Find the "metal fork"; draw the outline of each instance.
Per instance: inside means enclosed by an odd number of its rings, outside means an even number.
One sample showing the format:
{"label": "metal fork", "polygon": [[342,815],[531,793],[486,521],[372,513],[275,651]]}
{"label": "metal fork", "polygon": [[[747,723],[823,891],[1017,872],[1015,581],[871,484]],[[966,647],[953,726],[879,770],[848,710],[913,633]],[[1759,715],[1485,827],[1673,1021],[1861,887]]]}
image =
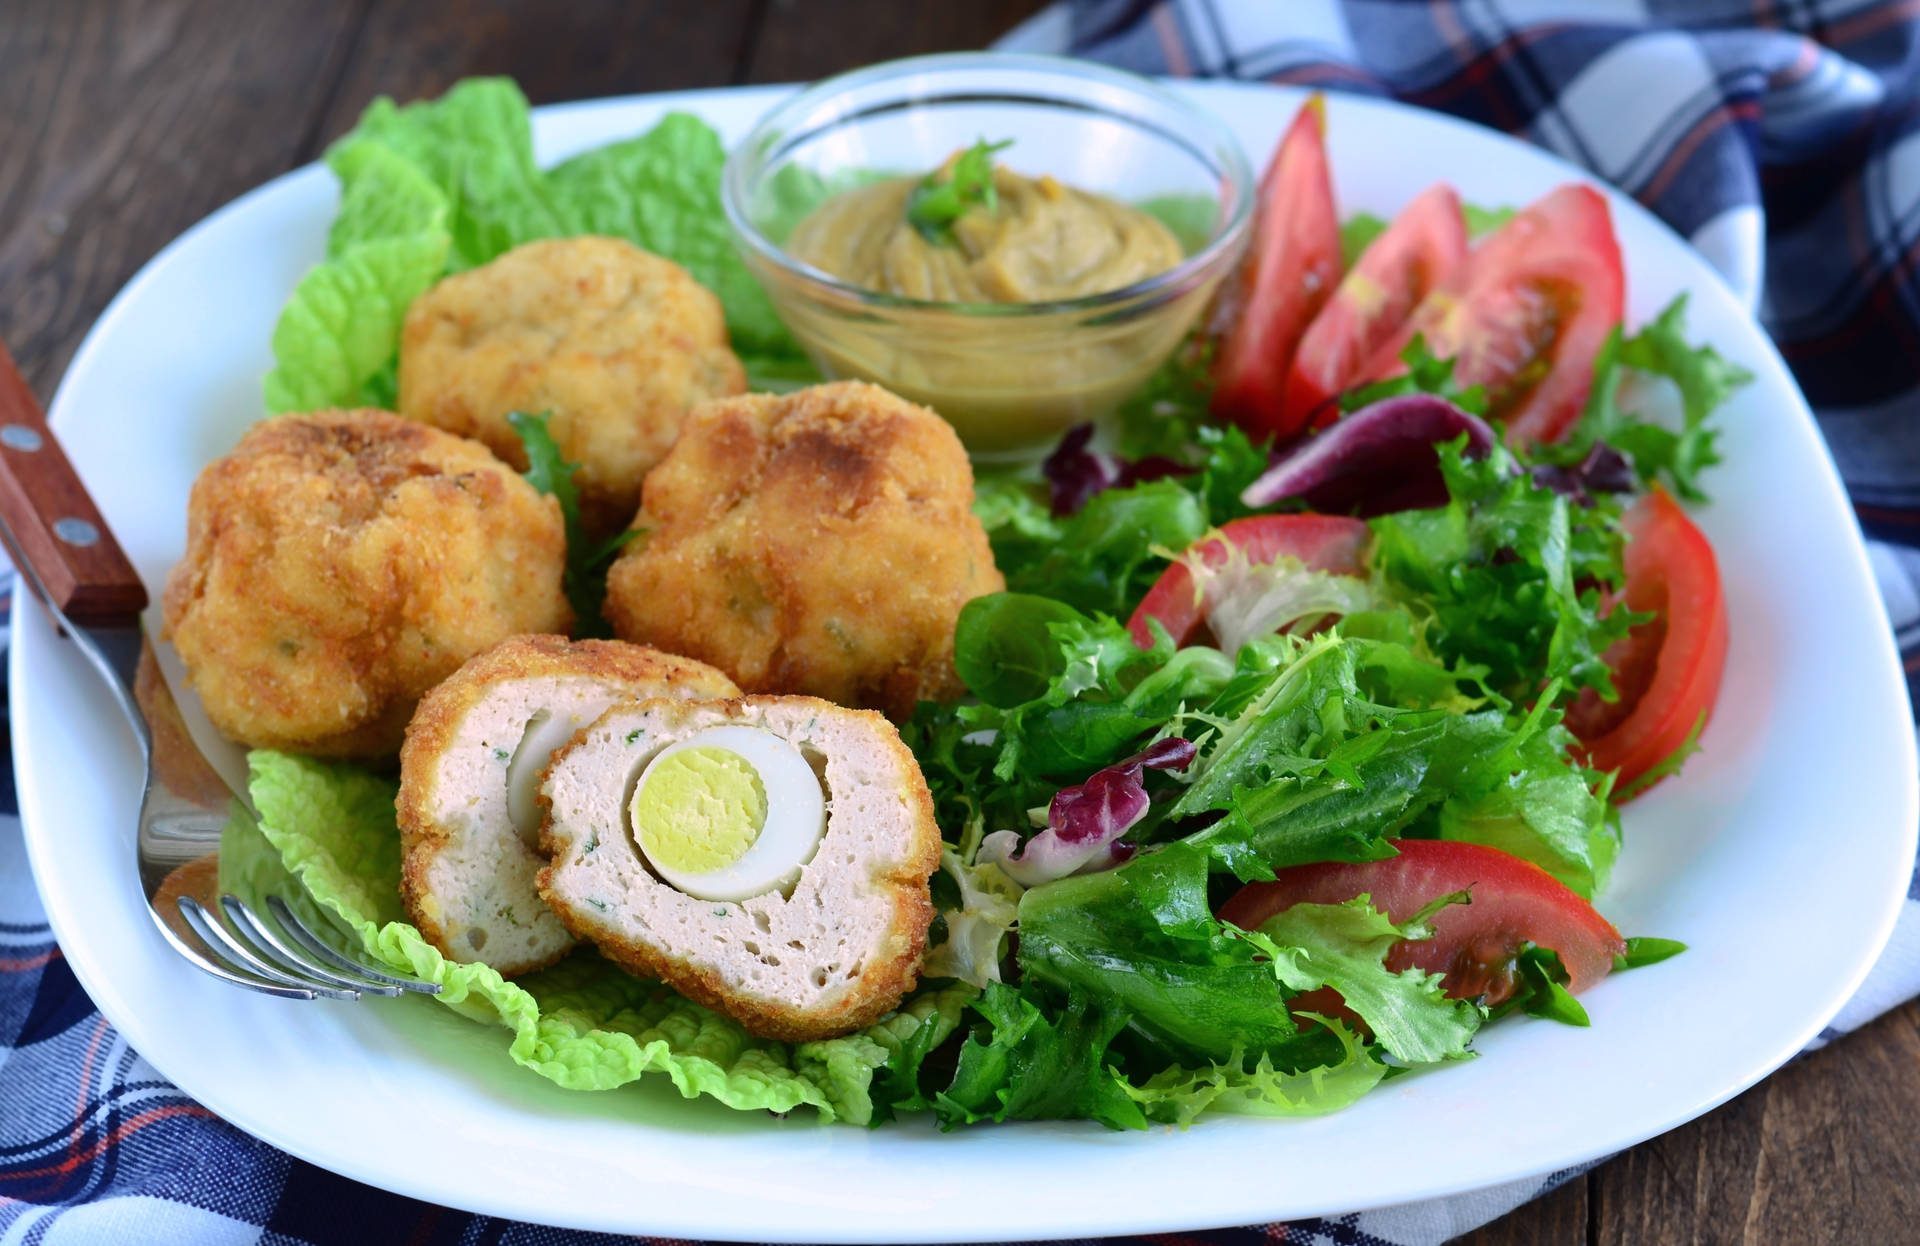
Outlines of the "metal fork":
{"label": "metal fork", "polygon": [[140,884],[162,938],[196,967],[228,983],[283,998],[352,1000],[363,994],[439,993],[440,986],[366,965],[337,949],[277,895],[264,896],[264,914],[219,886],[217,848],[230,817],[258,818],[245,791],[236,792],[203,756],[185,726],[139,623],[147,592],[58,443],[5,345],[0,343],[0,538],[24,585],[111,691],[140,748],[145,774],[136,841]]}

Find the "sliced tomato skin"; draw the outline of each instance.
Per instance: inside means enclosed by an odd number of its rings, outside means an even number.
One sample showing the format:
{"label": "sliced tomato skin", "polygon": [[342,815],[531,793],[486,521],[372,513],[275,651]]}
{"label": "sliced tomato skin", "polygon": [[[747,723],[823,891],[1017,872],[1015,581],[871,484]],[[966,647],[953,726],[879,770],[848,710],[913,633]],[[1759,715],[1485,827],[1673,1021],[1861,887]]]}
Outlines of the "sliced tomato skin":
{"label": "sliced tomato skin", "polygon": [[1237,272],[1229,276],[1219,304],[1228,322],[1215,366],[1211,410],[1218,417],[1238,424],[1260,439],[1285,433],[1281,407],[1289,371],[1301,335],[1340,281],[1342,262],[1338,220],[1324,143],[1325,120],[1324,99],[1316,95],[1303,107],[1279,145],[1261,181],[1252,243]]}
{"label": "sliced tomato skin", "polygon": [[[1251,564],[1272,563],[1284,555],[1299,559],[1308,569],[1333,573],[1360,574],[1364,568],[1364,552],[1371,533],[1365,522],[1350,517],[1304,513],[1254,516],[1231,521],[1195,547],[1203,565],[1214,569],[1225,564],[1233,547],[1242,550]],[[1141,601],[1128,621],[1129,630],[1138,646],[1151,649],[1154,637],[1148,620],[1159,619],[1179,646],[1191,643],[1206,625],[1205,603],[1198,598],[1186,557],[1169,565]]]}
{"label": "sliced tomato skin", "polygon": [[1589,186],[1567,183],[1532,204],[1481,242],[1447,280],[1431,291],[1365,370],[1369,379],[1384,379],[1405,369],[1399,357],[1414,335],[1422,335],[1435,357],[1455,359],[1455,379],[1460,385],[1484,385],[1490,397],[1489,416],[1505,422],[1508,442],[1516,446],[1556,442],[1577,423],[1591,388],[1594,361],[1609,332],[1623,318],[1625,285],[1620,253],[1605,196]]}
{"label": "sliced tomato skin", "polygon": [[1447,279],[1468,254],[1467,231],[1458,195],[1446,183],[1436,183],[1414,199],[1382,234],[1370,244],[1305,331],[1293,361],[1282,406],[1281,435],[1288,435],[1330,420],[1336,415],[1331,399],[1362,379],[1369,364],[1431,290]]}
{"label": "sliced tomato skin", "polygon": [[1581,741],[1591,767],[1618,771],[1618,786],[1627,787],[1683,746],[1696,725],[1710,719],[1722,681],[1729,641],[1729,623],[1724,591],[1712,545],[1667,491],[1657,486],[1629,509],[1622,521],[1626,533],[1624,603],[1627,609],[1658,615],[1655,621],[1640,625],[1607,652],[1607,663],[1616,674],[1617,703],[1602,702],[1589,688],[1568,712],[1567,725]]}
{"label": "sliced tomato skin", "polygon": [[1447,994],[1454,998],[1483,998],[1490,1007],[1511,998],[1516,988],[1514,961],[1525,942],[1555,950],[1569,975],[1568,989],[1577,994],[1606,975],[1626,946],[1618,931],[1587,902],[1538,866],[1491,847],[1458,841],[1394,840],[1399,856],[1367,863],[1319,863],[1281,869],[1275,881],[1249,883],[1220,906],[1218,917],[1244,929],[1255,929],[1275,914],[1299,903],[1341,903],[1364,893],[1395,922],[1405,922],[1432,900],[1462,890],[1471,890],[1471,904],[1446,906],[1432,917],[1433,938],[1398,943],[1387,953],[1386,967],[1396,971],[1411,967],[1444,975]]}

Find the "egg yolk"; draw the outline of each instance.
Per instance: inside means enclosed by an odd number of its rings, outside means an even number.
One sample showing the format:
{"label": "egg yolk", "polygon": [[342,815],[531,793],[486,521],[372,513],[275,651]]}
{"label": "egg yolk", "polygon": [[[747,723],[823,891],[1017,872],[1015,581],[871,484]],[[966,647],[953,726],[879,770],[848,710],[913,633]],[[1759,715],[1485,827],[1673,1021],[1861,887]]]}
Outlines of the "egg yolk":
{"label": "egg yolk", "polygon": [[658,867],[678,873],[707,874],[738,862],[754,844],[767,822],[768,797],[759,773],[741,755],[723,747],[703,746],[677,750],[652,767],[634,796],[630,813],[644,852]]}

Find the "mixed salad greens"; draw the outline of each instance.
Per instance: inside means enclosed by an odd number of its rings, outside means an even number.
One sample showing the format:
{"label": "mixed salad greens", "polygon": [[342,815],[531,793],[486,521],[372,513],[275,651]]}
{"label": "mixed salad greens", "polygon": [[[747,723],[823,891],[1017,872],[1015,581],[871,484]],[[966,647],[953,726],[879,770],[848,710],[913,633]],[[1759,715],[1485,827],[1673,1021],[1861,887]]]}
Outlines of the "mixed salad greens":
{"label": "mixed salad greens", "polygon": [[[445,960],[401,919],[389,781],[344,767],[266,753],[252,759],[260,826],[235,823],[221,861],[236,878],[283,862],[376,958],[445,984],[444,1003],[511,1028],[513,1059],[567,1086],[603,1089],[660,1069],[688,1096],[869,1124],[924,1111],[949,1128],[989,1120],[1072,1117],[1133,1129],[1221,1111],[1284,1115],[1330,1112],[1404,1071],[1468,1056],[1478,1028],[1508,1010],[1584,1026],[1575,992],[1609,970],[1661,960],[1679,945],[1620,937],[1591,909],[1621,848],[1620,800],[1673,768],[1693,745],[1713,693],[1661,706],[1661,724],[1633,729],[1662,691],[1663,652],[1690,636],[1665,579],[1634,552],[1673,546],[1673,494],[1696,500],[1717,453],[1711,415],[1746,374],[1685,336],[1683,299],[1631,335],[1612,316],[1590,358],[1552,357],[1545,367],[1590,369],[1554,437],[1504,443],[1521,386],[1471,373],[1466,349],[1438,359],[1423,334],[1393,345],[1394,376],[1343,390],[1285,429],[1234,410],[1259,385],[1228,343],[1194,342],[1124,408],[1111,442],[1076,429],[1038,472],[981,475],[976,500],[1009,591],[971,601],[958,618],[954,658],[971,698],[921,706],[902,734],[920,760],[948,846],[933,884],[938,911],[921,988],[874,1030],[823,1043],[772,1043],[584,952],[520,981]],[[735,345],[758,376],[805,377],[808,366],[731,250],[719,212],[720,139],[688,115],[544,171],[534,165],[526,103],[509,82],[483,79],[405,109],[380,100],[327,156],[343,188],[326,260],[301,282],[273,335],[272,410],[392,401],[399,320],[427,285],[535,237],[609,232],[679,261],[721,297]],[[1332,236],[1324,263],[1361,270],[1400,227],[1356,216]],[[566,500],[568,472],[535,419],[521,424],[538,485]],[[1506,239],[1529,212],[1460,212],[1463,227]],[[569,568],[586,619],[601,550]]]}

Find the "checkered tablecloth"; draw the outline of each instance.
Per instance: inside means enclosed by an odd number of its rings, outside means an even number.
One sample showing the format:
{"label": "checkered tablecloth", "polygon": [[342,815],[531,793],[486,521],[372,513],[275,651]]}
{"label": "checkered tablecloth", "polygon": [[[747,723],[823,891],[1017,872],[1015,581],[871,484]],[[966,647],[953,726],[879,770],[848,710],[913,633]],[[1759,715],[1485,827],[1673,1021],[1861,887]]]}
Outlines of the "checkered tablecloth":
{"label": "checkered tablecloth", "polygon": [[[1073,0],[1049,10],[1008,37],[1010,47],[1083,54],[1144,72],[1253,78],[1386,95],[1454,113],[1537,142],[1631,192],[1689,238],[1756,307],[1813,403],[1855,501],[1910,679],[1920,664],[1920,522],[1920,102],[1920,4],[1899,0]],[[610,1239],[474,1217],[361,1187],[272,1150],[218,1119],[159,1077],[100,1017],[61,960],[28,879],[7,773],[0,789],[0,1245],[110,1243],[584,1243]],[[1180,1241],[1402,1246],[1443,1241],[1509,1210],[1572,1174],[1561,1173],[1452,1199],[1308,1222],[1181,1236]],[[1920,891],[1914,891],[1882,961],[1821,1042],[1920,992]]]}

